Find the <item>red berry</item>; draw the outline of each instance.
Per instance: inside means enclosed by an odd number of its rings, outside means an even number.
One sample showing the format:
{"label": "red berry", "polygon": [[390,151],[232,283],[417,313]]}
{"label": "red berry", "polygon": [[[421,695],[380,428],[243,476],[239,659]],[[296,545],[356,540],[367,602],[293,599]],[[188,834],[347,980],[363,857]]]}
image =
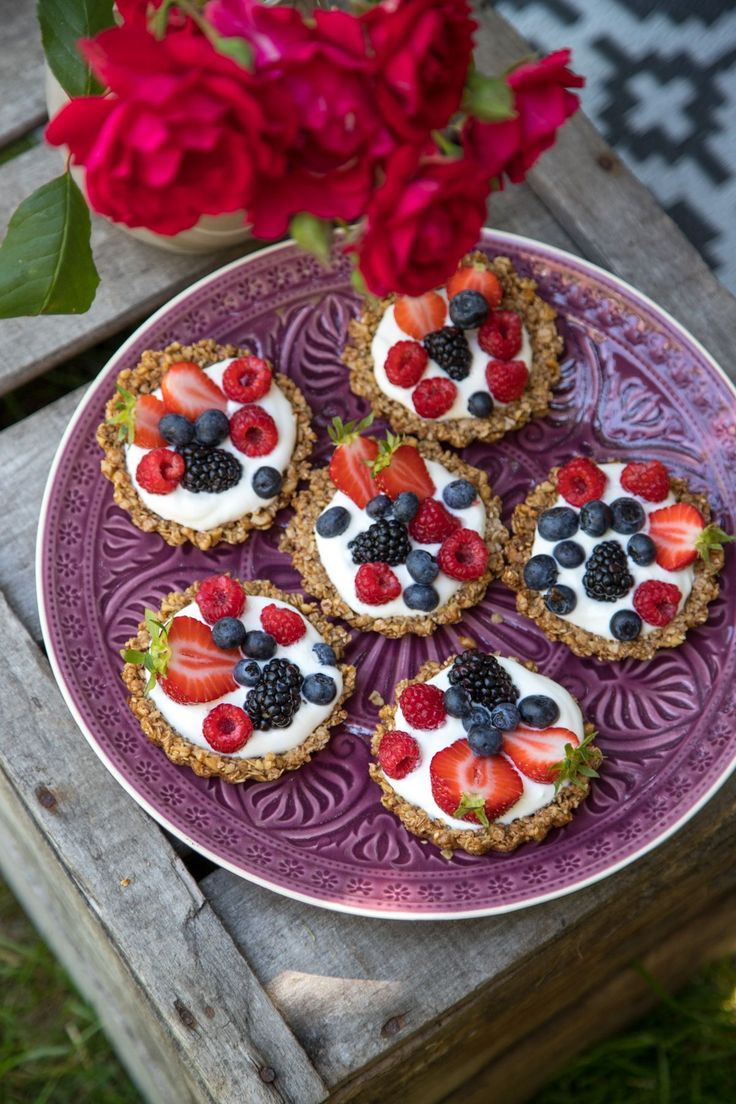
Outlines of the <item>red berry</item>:
{"label": "red berry", "polygon": [[699,542],[705,528],[705,521],[699,510],[691,504],[680,502],[653,511],[649,518],[649,527],[648,534],[654,542],[656,549],[656,563],[669,571],[679,570],[691,564],[697,559],[699,552]]}
{"label": "red berry", "polygon": [[272,635],[279,645],[288,646],[299,640],[306,633],[306,626],[304,620],[299,613],[288,608],[271,603],[262,609],[260,619],[264,630]]}
{"label": "red berry", "polygon": [[411,537],[418,542],[424,544],[435,544],[441,542],[456,530],[460,528],[461,522],[454,514],[449,513],[442,503],[432,498],[425,498],[421,503],[415,516],[409,523],[408,527]]}
{"label": "red berry", "polygon": [[223,617],[239,617],[245,606],[245,596],[242,586],[227,575],[223,574],[209,577],[201,582],[196,597],[196,601],[205,620],[211,625]]}
{"label": "red berry", "polygon": [[658,502],[666,498],[669,492],[669,474],[666,467],[659,461],[633,462],[626,465],[622,473],[621,482],[624,489],[648,501]]}
{"label": "red berry", "polygon": [[272,417],[259,405],[249,405],[241,407],[230,419],[230,436],[234,446],[249,457],[259,457],[269,454],[275,447],[278,441],[278,430]]}
{"label": "red berry", "polygon": [[582,457],[576,457],[566,463],[560,470],[557,477],[557,490],[567,502],[576,507],[582,506],[588,501],[600,498],[605,488],[606,482],[606,475],[593,461]]}
{"label": "red berry", "polygon": [[497,276],[482,263],[474,262],[473,263],[459,267],[447,283],[447,294],[450,299],[463,290],[475,290],[480,292],[485,298],[491,308],[497,307],[503,296],[503,288]]}
{"label": "red berry", "polygon": [[481,349],[493,357],[502,360],[509,360],[515,357],[522,345],[522,324],[520,315],[515,310],[495,310],[490,312],[487,318],[480,327],[478,333],[478,342]]}
{"label": "red berry", "polygon": [[675,617],[682,595],[678,587],[671,583],[650,579],[639,585],[634,592],[633,601],[634,608],[643,621],[658,627],[666,626]]}
{"label": "red berry", "polygon": [[394,319],[401,330],[417,340],[421,340],[427,334],[440,328],[444,323],[447,312],[447,307],[443,298],[434,291],[430,291],[419,297],[403,296],[397,299],[394,306]]}
{"label": "red berry", "polygon": [[504,732],[502,750],[512,761],[520,772],[532,780],[548,784],[554,782],[558,774],[558,765],[566,756],[565,748],[568,743],[575,749],[580,742],[577,736],[568,729],[560,727],[552,727],[544,729],[532,729],[524,725],[518,725],[512,732]]}
{"label": "red berry", "polygon": [[368,605],[382,605],[398,597],[401,593],[401,583],[396,575],[387,564],[380,562],[362,564],[356,573],[355,586],[357,597],[364,603]]}
{"label": "red berry", "polygon": [[503,755],[478,756],[473,753],[466,739],[460,739],[436,752],[430,763],[430,778],[432,794],[439,807],[450,816],[486,826],[517,803],[523,791],[523,783],[520,775]]}
{"label": "red berry", "polygon": [[490,360],[486,368],[486,379],[488,387],[494,399],[501,403],[509,403],[520,398],[526,387],[529,376],[528,370],[524,362],[520,360]]}
{"label": "red berry", "polygon": [[267,361],[255,356],[248,355],[234,360],[227,368],[223,374],[222,385],[226,395],[234,401],[244,403],[252,403],[261,398],[269,391],[272,380],[272,374],[270,366]]}
{"label": "red berry", "polygon": [[420,381],[412,394],[412,402],[417,413],[423,418],[436,418],[447,412],[452,406],[456,397],[457,389],[454,383],[449,379],[438,377],[430,377]]}
{"label": "red berry", "polygon": [[435,729],[444,723],[446,716],[443,692],[435,685],[427,683],[413,683],[406,687],[402,692],[399,698],[399,706],[407,722],[415,728],[424,729]]}
{"label": "red berry", "polygon": [[167,412],[163,402],[154,396],[146,394],[139,396],[135,404],[134,413],[134,434],[133,443],[145,449],[150,449],[166,447],[167,442],[159,431],[158,426],[159,421]]}
{"label": "red berry", "polygon": [[185,472],[185,462],[181,455],[167,448],[156,448],[145,454],[141,459],[136,470],[136,480],[143,489],[151,493],[164,495],[172,492],[178,485]]}
{"label": "red berry", "polygon": [[227,754],[233,753],[241,749],[249,738],[252,732],[252,723],[249,716],[240,708],[234,705],[226,703],[221,703],[208,713],[203,723],[203,735],[211,747],[216,751]]}
{"label": "red berry", "polygon": [[233,677],[233,668],[241,657],[238,649],[220,649],[213,641],[211,628],[199,620],[185,615],[174,617],[168,630],[167,639],[170,655],[165,676],[159,680],[162,689],[172,700],[186,704],[212,701],[239,688]]}
{"label": "red berry", "polygon": [[378,761],[381,768],[388,777],[395,779],[403,778],[415,769],[419,761],[420,751],[416,740],[409,734],[402,731],[394,730],[383,733],[378,752]]}
{"label": "red berry", "polygon": [[328,430],[329,435],[336,447],[329,464],[329,474],[334,485],[362,509],[368,501],[380,492],[373,477],[371,468],[379,453],[379,445],[375,438],[361,436],[362,430],[368,426],[372,420],[372,414],[368,417],[361,422],[350,421],[344,424],[340,417],[334,418]]}
{"label": "red berry", "polygon": [[485,542],[477,532],[462,527],[447,537],[442,544],[437,557],[440,567],[450,578],[465,581],[479,578],[485,572],[488,562],[489,552]]}
{"label": "red berry", "polygon": [[182,361],[171,365],[166,372],[161,382],[161,388],[167,411],[180,414],[194,421],[204,410],[215,409],[226,411],[227,399],[224,393],[205,372],[201,367],[191,362]]}
{"label": "red berry", "polygon": [[407,444],[403,444],[387,449],[382,442],[380,448],[389,455],[389,462],[376,473],[375,482],[382,491],[394,500],[402,491],[410,491],[416,494],[421,500],[433,495],[436,489],[423,458],[415,446]]}
{"label": "red berry", "polygon": [[392,384],[405,388],[412,387],[420,380],[428,362],[428,355],[423,345],[413,341],[399,341],[390,348],[384,367],[387,377]]}

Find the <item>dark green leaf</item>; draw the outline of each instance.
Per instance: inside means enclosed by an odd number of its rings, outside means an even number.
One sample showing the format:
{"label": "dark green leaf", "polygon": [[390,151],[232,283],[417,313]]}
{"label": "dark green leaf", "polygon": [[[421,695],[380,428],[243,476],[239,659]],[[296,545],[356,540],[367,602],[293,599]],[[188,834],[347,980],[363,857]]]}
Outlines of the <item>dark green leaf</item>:
{"label": "dark green leaf", "polygon": [[91,37],[113,24],[113,0],[37,0],[37,11],[44,51],[50,68],[66,93],[73,97],[99,93],[101,88],[78,49],[77,44],[80,38]]}
{"label": "dark green leaf", "polygon": [[487,77],[472,68],[467,77],[462,108],[469,114],[484,122],[498,122],[513,118],[515,114],[512,91],[504,79],[499,77]]}
{"label": "dark green leaf", "polygon": [[221,54],[230,58],[239,64],[242,68],[250,69],[253,59],[253,52],[251,47],[245,39],[237,37],[224,37],[218,35],[211,40],[214,47]]}
{"label": "dark green leaf", "polygon": [[88,310],[94,298],[99,279],[90,248],[90,214],[80,191],[68,172],[43,186],[23,201],[12,216],[0,252],[0,317],[16,317],[24,315],[80,313]]}
{"label": "dark green leaf", "polygon": [[306,212],[301,212],[292,218],[289,227],[290,235],[301,247],[317,256],[321,260],[326,262],[329,258],[332,241],[333,226],[331,222],[317,217]]}

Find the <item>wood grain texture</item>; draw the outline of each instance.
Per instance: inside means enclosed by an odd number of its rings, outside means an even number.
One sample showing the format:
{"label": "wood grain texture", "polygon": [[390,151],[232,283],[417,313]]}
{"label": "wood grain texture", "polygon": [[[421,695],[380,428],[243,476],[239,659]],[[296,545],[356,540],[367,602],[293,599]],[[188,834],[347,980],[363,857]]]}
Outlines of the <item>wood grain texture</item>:
{"label": "wood grain texture", "polygon": [[39,30],[35,13],[35,0],[8,0],[2,7],[2,64],[0,68],[0,149],[43,122],[46,117],[43,59]]}

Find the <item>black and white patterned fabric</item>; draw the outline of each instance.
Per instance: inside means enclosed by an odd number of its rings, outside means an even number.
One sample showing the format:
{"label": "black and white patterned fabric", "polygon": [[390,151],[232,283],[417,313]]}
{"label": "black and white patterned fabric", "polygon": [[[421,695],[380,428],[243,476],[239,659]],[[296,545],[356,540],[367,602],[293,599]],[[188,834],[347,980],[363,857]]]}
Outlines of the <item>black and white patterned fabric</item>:
{"label": "black and white patterned fabric", "polygon": [[582,97],[584,108],[605,137],[655,195],[731,291],[736,292],[736,0],[497,0],[495,7],[542,53],[568,45],[573,49],[574,67],[588,78]]}

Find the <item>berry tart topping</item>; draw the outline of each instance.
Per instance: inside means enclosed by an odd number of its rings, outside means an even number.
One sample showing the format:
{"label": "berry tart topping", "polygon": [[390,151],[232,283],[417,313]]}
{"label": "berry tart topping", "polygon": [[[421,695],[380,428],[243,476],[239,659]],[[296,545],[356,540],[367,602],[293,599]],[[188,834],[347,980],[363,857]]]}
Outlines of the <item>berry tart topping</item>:
{"label": "berry tart topping", "polygon": [[449,513],[442,503],[433,498],[425,498],[414,517],[409,524],[409,532],[412,538],[421,544],[436,544],[441,542],[452,533],[460,528],[461,522],[454,514]]}
{"label": "berry tart topping", "polygon": [[244,654],[251,659],[260,660],[266,660],[270,659],[274,656],[276,648],[276,642],[274,637],[268,632],[257,630],[250,630],[246,632],[245,642],[242,647]]}
{"label": "berry tart topping", "polygon": [[489,389],[494,400],[506,404],[510,403],[521,397],[527,385],[529,374],[527,367],[523,360],[501,360],[495,359],[489,361],[486,370],[486,377]]}
{"label": "berry tart topping", "polygon": [[571,613],[575,608],[577,604],[577,598],[574,591],[569,587],[563,584],[555,584],[544,596],[545,607],[551,612],[559,616],[565,615]]}
{"label": "berry tart topping", "polygon": [[372,562],[382,562],[395,566],[405,562],[411,550],[411,545],[406,526],[399,521],[382,519],[369,526],[367,530],[360,533],[347,544],[351,551],[353,563],[360,564]]}
{"label": "berry tart topping", "polygon": [[610,507],[604,502],[599,499],[593,499],[583,504],[580,510],[579,519],[580,529],[589,536],[596,537],[602,536],[612,527],[613,517]]}
{"label": "berry tart topping", "polygon": [[337,662],[335,652],[331,645],[321,642],[313,645],[312,649],[319,663],[325,666],[335,666]]}
{"label": "berry tart topping", "polygon": [[560,495],[572,506],[581,507],[591,500],[599,499],[606,486],[606,475],[593,461],[582,457],[577,457],[569,461],[559,470],[557,478],[557,488]]}
{"label": "berry tart topping", "polygon": [[556,794],[562,786],[567,783],[581,788],[587,785],[587,780],[600,777],[594,765],[599,763],[603,757],[600,751],[591,745],[597,733],[591,732],[581,740],[565,744],[563,757],[555,766],[554,786]]}
{"label": "berry tart topping", "polygon": [[451,686],[444,692],[444,703],[446,712],[452,717],[461,718],[468,716],[471,712],[473,705],[469,691],[461,686]]}
{"label": "berry tart topping", "polygon": [[418,449],[413,445],[403,443],[402,438],[388,432],[385,440],[379,442],[378,455],[370,468],[376,483],[384,493],[394,500],[403,492],[412,492],[421,500],[435,493],[435,486],[430,476],[424,459]]}
{"label": "berry tart topping", "polygon": [[246,695],[245,708],[254,727],[263,731],[268,731],[272,728],[287,728],[292,722],[301,705],[302,673],[297,665],[284,658],[272,658],[262,669],[259,681]]}
{"label": "berry tart topping", "polygon": [[208,713],[203,722],[203,735],[209,745],[216,751],[226,754],[231,754],[241,749],[252,734],[253,726],[250,717],[240,708],[234,705],[226,703],[221,703]]}
{"label": "berry tart topping", "polygon": [[471,329],[480,327],[488,315],[489,307],[487,300],[480,292],[469,288],[459,292],[449,300],[449,315],[453,325],[462,329]]}
{"label": "berry tart topping", "polygon": [[409,609],[427,613],[433,611],[439,605],[440,597],[438,592],[433,586],[429,585],[415,583],[409,585],[405,588],[403,596],[405,604]]}
{"label": "berry tart topping", "polygon": [[446,485],[442,492],[442,497],[446,505],[451,509],[456,510],[460,510],[468,508],[477,498],[477,491],[475,486],[467,479],[457,479]]}
{"label": "berry tart topping", "polygon": [[471,263],[458,268],[448,281],[446,286],[448,298],[451,300],[465,290],[477,291],[482,295],[491,309],[499,305],[503,297],[503,289],[497,276],[482,264]]}
{"label": "berry tart topping", "polygon": [[420,584],[431,584],[436,578],[439,572],[439,565],[435,557],[425,549],[413,549],[406,558],[406,567],[413,580]]}
{"label": "berry tart topping", "polygon": [[394,305],[394,313],[395,321],[403,332],[420,341],[429,333],[437,329],[443,325],[447,314],[447,306],[443,298],[437,292],[431,291],[419,297],[403,296],[397,299]]}
{"label": "berry tart topping", "polygon": [[159,429],[162,435],[169,443],[178,448],[185,446],[194,441],[195,432],[193,422],[181,414],[167,413],[161,419],[159,423]]}
{"label": "berry tart topping", "polygon": [[663,627],[670,623],[677,613],[682,594],[679,588],[671,583],[650,579],[639,585],[634,592],[633,601],[634,609],[642,620],[657,627]]}
{"label": "berry tart topping", "polygon": [[202,581],[196,596],[196,602],[203,616],[208,624],[212,625],[223,617],[236,618],[241,615],[245,606],[245,595],[241,585],[227,575],[223,574],[210,577]]}
{"label": "berry tart topping", "polygon": [[518,355],[522,345],[522,321],[518,312],[511,310],[492,310],[487,319],[480,327],[478,335],[478,342],[481,349],[495,359],[503,361],[512,360]]}
{"label": "berry tart topping", "polygon": [[194,435],[197,442],[203,445],[211,447],[219,445],[229,435],[229,421],[226,415],[221,410],[215,409],[205,410],[194,422]]}
{"label": "berry tart topping", "polygon": [[634,580],[628,570],[626,553],[617,540],[609,540],[597,544],[586,563],[583,584],[587,596],[601,602],[613,602],[624,596],[634,584]]}
{"label": "berry tart topping", "polygon": [[527,562],[523,571],[523,578],[526,586],[534,590],[542,590],[554,584],[558,575],[557,564],[551,555],[539,554],[531,557]]}
{"label": "berry tart topping", "polygon": [[622,642],[627,642],[635,640],[640,636],[642,628],[642,621],[638,614],[632,610],[623,609],[616,612],[612,617],[609,624],[610,631],[613,638]]}
{"label": "berry tart topping", "polygon": [[227,411],[227,397],[202,368],[193,363],[181,361],[171,365],[166,372],[161,382],[161,389],[167,412],[180,414],[193,421],[206,410],[217,408],[222,411]]}
{"label": "berry tart topping", "polygon": [[647,566],[654,562],[656,557],[656,547],[654,542],[651,537],[641,533],[636,533],[630,537],[627,543],[627,553],[634,563],[640,566]]}
{"label": "berry tart topping", "polygon": [[407,523],[411,521],[416,514],[419,508],[420,502],[419,496],[411,491],[402,491],[395,498],[393,504],[393,514],[396,519]]}
{"label": "berry tart topping", "polygon": [[360,566],[355,577],[355,586],[356,594],[360,601],[372,606],[379,606],[398,598],[402,590],[400,580],[386,563],[365,563]]}
{"label": "berry tart topping", "polygon": [[212,627],[212,639],[219,648],[228,649],[241,648],[245,641],[246,631],[244,624],[238,617],[227,616],[219,619]]}
{"label": "berry tart topping", "polygon": [[377,458],[379,449],[377,441],[372,437],[361,436],[362,432],[373,423],[372,413],[361,421],[343,423],[341,418],[337,417],[333,419],[328,431],[331,440],[336,447],[329,465],[329,475],[334,485],[351,499],[357,506],[364,508],[370,499],[374,498],[380,491],[373,477],[370,466]]}
{"label": "berry tart topping", "polygon": [[407,722],[414,727],[420,729],[436,729],[444,723],[446,716],[443,692],[436,686],[430,683],[419,682],[408,685],[402,692],[399,698],[399,706]]}
{"label": "berry tart topping", "polygon": [[386,375],[391,383],[400,387],[409,388],[414,386],[418,383],[426,368],[428,361],[428,353],[422,345],[414,341],[399,341],[390,348],[385,364]]}
{"label": "berry tart topping", "polygon": [[132,443],[146,449],[154,449],[165,446],[167,442],[160,428],[160,423],[166,412],[165,406],[159,399],[152,395],[142,395],[137,398],[133,411],[132,422],[133,432]]}
{"label": "berry tart topping", "polygon": [[552,507],[542,512],[539,516],[537,523],[539,534],[545,539],[551,541],[561,541],[574,536],[578,529],[578,516],[575,510],[568,507]]}
{"label": "berry tart topping", "polygon": [[458,390],[452,380],[439,377],[431,377],[421,380],[412,393],[412,402],[417,413],[424,418],[437,418],[448,411],[454,404]]}
{"label": "berry tart topping", "polygon": [[496,729],[502,732],[512,731],[520,724],[520,710],[513,702],[502,702],[494,706],[490,714],[490,723]]}
{"label": "berry tart topping", "polygon": [[261,466],[254,473],[252,479],[252,485],[255,492],[259,498],[268,499],[274,498],[279,492],[283,484],[283,476],[278,470],[270,466]]}
{"label": "berry tart topping", "polygon": [[236,689],[237,685],[233,677],[233,667],[240,657],[237,650],[220,648],[214,640],[212,628],[200,621],[187,616],[177,616],[170,623],[167,634],[167,642],[170,653],[164,678],[159,671],[159,684],[167,696],[178,703],[187,704],[212,701]]}
{"label": "berry tart topping", "polygon": [[430,765],[431,790],[433,798],[441,810],[455,819],[465,820],[488,827],[492,821],[506,812],[519,800],[523,791],[523,783],[520,775],[506,759],[499,755],[475,755],[467,739],[460,739],[433,755]]}
{"label": "berry tart topping", "polygon": [[649,518],[649,534],[655,546],[657,563],[666,570],[675,571],[692,564],[699,556],[708,563],[713,551],[722,549],[722,544],[736,540],[735,536],[728,534],[715,524],[706,525],[701,513],[691,504],[680,502],[653,512]]}
{"label": "berry tart topping", "polygon": [[240,686],[251,687],[255,686],[258,682],[260,678],[260,668],[258,664],[255,660],[247,659],[241,659],[235,666],[233,670],[233,676],[235,680]]}
{"label": "berry tart topping", "polygon": [[565,757],[567,747],[576,748],[580,745],[577,736],[567,728],[530,729],[520,725],[515,731],[505,733],[503,739],[503,749],[522,774],[536,782],[549,784],[555,782],[560,772],[560,766]]}
{"label": "berry tart topping", "polygon": [[305,635],[306,627],[304,620],[298,612],[272,603],[263,608],[260,615],[261,623],[265,632],[271,635],[278,645],[287,646],[295,643]]}
{"label": "berry tart topping", "polygon": [[443,542],[438,553],[438,561],[441,568],[449,577],[457,580],[466,581],[479,578],[485,571],[488,565],[489,551],[484,539],[474,530],[459,528],[449,535]]}
{"label": "berry tart topping", "polygon": [[393,504],[390,498],[387,494],[378,494],[366,504],[365,511],[368,516],[373,519],[388,518],[393,514]]}
{"label": "berry tart topping", "polygon": [[136,478],[141,487],[152,494],[165,495],[173,492],[182,481],[185,475],[185,461],[182,456],[166,448],[156,448],[145,453],[139,462],[136,471]]}
{"label": "berry tart topping", "polygon": [[659,502],[665,499],[669,493],[670,483],[668,469],[659,461],[649,461],[647,462],[631,462],[625,466],[621,475],[621,484],[625,490],[650,502]]}
{"label": "berry tart topping", "polygon": [[490,756],[498,753],[502,745],[502,732],[492,725],[487,723],[476,723],[468,729],[467,741],[470,748],[476,756]]}
{"label": "berry tart topping", "polygon": [[420,759],[420,750],[416,740],[406,732],[394,730],[383,733],[378,752],[378,761],[381,768],[388,777],[397,780],[405,777],[415,769]]}
{"label": "berry tart topping", "polygon": [[490,416],[494,408],[493,398],[486,391],[479,391],[473,393],[468,400],[467,406],[468,412],[472,417],[481,418],[486,418]]}
{"label": "berry tart topping", "polygon": [[456,657],[449,673],[449,681],[452,686],[459,686],[468,691],[473,702],[490,707],[502,702],[515,702],[519,695],[510,677],[495,657],[475,649],[470,649]]}
{"label": "berry tart topping", "polygon": [[307,676],[302,685],[302,694],[307,702],[319,705],[327,705],[336,698],[337,690],[335,679],[323,673],[315,673]]}
{"label": "berry tart topping", "polygon": [[556,702],[549,695],[537,694],[531,694],[521,699],[518,704],[518,712],[521,720],[529,727],[542,729],[555,725],[560,716],[560,709]]}
{"label": "berry tart topping", "polygon": [[339,506],[333,506],[324,511],[319,516],[316,523],[316,530],[319,535],[325,538],[334,538],[346,531],[350,524],[350,514],[346,508]]}
{"label": "berry tart topping", "polygon": [[456,326],[445,326],[426,335],[424,339],[424,347],[431,358],[455,381],[461,381],[469,375],[472,358],[472,354],[463,330]]}
{"label": "berry tart topping", "polygon": [[186,469],[181,480],[182,487],[193,493],[221,493],[237,485],[241,479],[242,468],[238,459],[229,452],[218,448],[212,448],[194,442],[180,449],[180,457]]}
{"label": "berry tart topping", "polygon": [[234,360],[227,367],[223,375],[222,386],[227,397],[238,403],[250,404],[265,396],[270,389],[272,381],[272,375],[271,368],[268,362],[256,356],[248,355]]}
{"label": "berry tart topping", "polygon": [[249,457],[260,457],[272,452],[278,441],[278,430],[272,417],[266,410],[257,405],[246,405],[236,411],[230,419],[230,436],[234,447]]}
{"label": "berry tart topping", "polygon": [[553,557],[562,568],[574,568],[580,566],[586,560],[585,551],[579,543],[571,540],[565,540],[556,544],[553,549]]}
{"label": "berry tart topping", "polygon": [[646,514],[641,504],[632,498],[624,496],[616,499],[611,503],[612,521],[612,527],[616,532],[626,535],[632,534],[640,530],[646,522]]}

